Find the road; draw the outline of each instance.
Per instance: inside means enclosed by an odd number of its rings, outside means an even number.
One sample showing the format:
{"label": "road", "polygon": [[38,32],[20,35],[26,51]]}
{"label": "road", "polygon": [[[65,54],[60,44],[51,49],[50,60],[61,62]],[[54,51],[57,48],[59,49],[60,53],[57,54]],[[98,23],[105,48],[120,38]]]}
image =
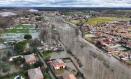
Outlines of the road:
{"label": "road", "polygon": [[83,69],[82,67],[81,70],[86,78],[87,79],[131,79],[131,69],[129,68],[113,57],[110,57],[104,53],[92,44],[85,40],[81,37],[81,33],[77,34],[76,30],[75,25],[70,24],[66,22],[60,17],[54,16],[50,16],[52,17],[46,17],[46,19],[50,24],[55,26],[60,36],[60,39],[66,49],[71,51],[77,58],[79,58],[83,65]]}

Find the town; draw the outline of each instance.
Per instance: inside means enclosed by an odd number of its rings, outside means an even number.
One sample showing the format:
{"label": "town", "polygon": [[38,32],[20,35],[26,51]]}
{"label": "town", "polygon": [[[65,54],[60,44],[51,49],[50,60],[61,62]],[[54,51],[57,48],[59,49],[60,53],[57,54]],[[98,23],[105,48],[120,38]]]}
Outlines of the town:
{"label": "town", "polygon": [[[121,76],[115,78],[110,77],[109,79],[126,79],[130,79],[131,57],[131,20],[128,11],[125,16],[120,15],[116,16],[113,12],[110,14],[103,12],[103,16],[96,11],[86,11],[88,12],[82,11],[48,11],[33,9],[22,9],[20,10],[0,10],[0,26],[2,26],[0,29],[0,79],[97,79],[96,77],[98,76],[98,79],[108,79],[109,78],[104,78],[110,73],[114,73],[112,75],[120,74],[125,73]],[[96,72],[102,71],[97,69],[97,65],[101,69],[105,69],[101,74],[107,75],[102,77]],[[94,77],[90,77],[89,74],[94,73]],[[89,70],[94,68],[94,71]]]}
{"label": "town", "polygon": [[[1,34],[1,42],[0,47],[1,51],[0,56],[1,59],[0,64],[0,78],[3,79],[62,79],[83,79],[84,77],[82,73],[80,71],[78,67],[79,67],[79,64],[75,61],[74,57],[67,53],[62,43],[60,42],[59,37],[57,33],[57,31],[55,31],[55,27],[51,26],[44,18],[45,17],[43,13],[43,12],[38,12],[40,11],[33,9],[31,9],[27,11],[22,11],[28,13],[19,14],[19,17],[16,13],[10,12],[2,12],[1,15],[2,18],[10,18],[10,17],[14,20],[14,24],[12,24],[12,27],[7,27]],[[45,12],[47,14],[49,13],[53,15],[58,13]]]}
{"label": "town", "polygon": [[113,56],[122,62],[124,62],[124,63],[129,65],[130,67],[131,61],[130,62],[131,55],[130,50],[131,50],[130,46],[131,48],[130,36],[131,38],[130,29],[130,24],[126,21],[115,21],[111,23],[102,24],[95,28],[93,28],[89,26],[90,29],[87,31],[86,31],[87,33],[85,35],[85,39],[86,39],[97,46],[99,48],[105,51],[109,56]]}

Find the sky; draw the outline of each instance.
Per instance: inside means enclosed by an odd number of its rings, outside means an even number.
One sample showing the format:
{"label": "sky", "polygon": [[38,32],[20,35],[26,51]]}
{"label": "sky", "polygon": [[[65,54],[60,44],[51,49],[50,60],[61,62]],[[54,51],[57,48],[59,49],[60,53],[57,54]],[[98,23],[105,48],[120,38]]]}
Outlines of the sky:
{"label": "sky", "polygon": [[0,7],[130,7],[131,9],[131,0],[0,0]]}

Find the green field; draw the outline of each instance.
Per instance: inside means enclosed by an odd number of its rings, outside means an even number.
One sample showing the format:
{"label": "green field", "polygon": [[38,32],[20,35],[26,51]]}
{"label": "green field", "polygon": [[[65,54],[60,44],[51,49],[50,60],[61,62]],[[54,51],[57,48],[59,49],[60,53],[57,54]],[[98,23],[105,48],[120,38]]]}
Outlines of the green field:
{"label": "green field", "polygon": [[83,20],[77,19],[79,20],[71,20],[70,22],[75,24],[79,24],[81,22],[85,24],[88,24],[94,26],[98,24],[105,23],[107,23],[115,21],[127,21],[131,20],[131,18],[124,18],[110,17],[97,17],[93,18],[89,18],[88,20],[81,19]]}
{"label": "green field", "polygon": [[71,20],[70,22],[74,24],[77,24],[81,21],[79,20]]}
{"label": "green field", "polygon": [[31,27],[31,25],[19,25],[15,26],[15,27],[11,29],[7,29],[6,32],[7,33],[29,33],[29,31]]}
{"label": "green field", "polygon": [[47,52],[43,52],[43,54],[42,54],[44,59],[49,59],[51,57],[52,53],[53,52],[48,51]]}
{"label": "green field", "polygon": [[93,25],[93,26],[97,24],[106,23],[112,22],[115,21],[127,21],[131,20],[131,18],[123,18],[111,17],[97,17],[95,18],[90,18],[87,22],[87,24]]}
{"label": "green field", "polygon": [[96,18],[92,18],[87,21],[87,24],[91,25],[95,26],[93,25],[104,23],[112,22],[114,18],[108,17],[98,17]]}

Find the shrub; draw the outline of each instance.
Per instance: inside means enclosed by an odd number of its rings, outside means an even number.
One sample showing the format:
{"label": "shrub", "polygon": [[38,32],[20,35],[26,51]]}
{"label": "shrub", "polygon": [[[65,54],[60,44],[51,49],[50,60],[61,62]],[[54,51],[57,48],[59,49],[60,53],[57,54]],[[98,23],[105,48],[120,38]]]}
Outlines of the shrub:
{"label": "shrub", "polygon": [[24,39],[28,40],[32,39],[32,36],[30,34],[26,34],[24,37]]}

